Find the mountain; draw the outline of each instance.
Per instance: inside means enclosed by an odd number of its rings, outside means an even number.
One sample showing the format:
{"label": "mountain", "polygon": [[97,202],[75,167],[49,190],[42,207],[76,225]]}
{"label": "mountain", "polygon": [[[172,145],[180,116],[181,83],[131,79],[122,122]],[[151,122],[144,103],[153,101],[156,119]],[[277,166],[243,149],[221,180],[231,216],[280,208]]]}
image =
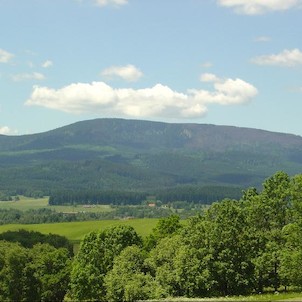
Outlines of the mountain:
{"label": "mountain", "polygon": [[23,193],[30,191],[41,191],[44,195],[56,190],[112,190],[145,191],[151,192],[185,186],[227,186],[244,188],[252,186],[260,186],[264,179],[281,169],[291,175],[302,173],[302,137],[293,135],[246,128],[200,124],[176,124],[146,121],[115,119],[96,119],[76,123],[50,131],[33,135],[11,136],[0,135],[0,191]]}

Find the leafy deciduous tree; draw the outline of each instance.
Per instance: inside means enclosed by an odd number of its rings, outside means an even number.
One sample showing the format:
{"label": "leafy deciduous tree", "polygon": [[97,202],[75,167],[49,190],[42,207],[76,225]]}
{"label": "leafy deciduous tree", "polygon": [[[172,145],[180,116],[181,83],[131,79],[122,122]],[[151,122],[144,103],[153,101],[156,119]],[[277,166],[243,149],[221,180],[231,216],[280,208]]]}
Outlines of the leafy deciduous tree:
{"label": "leafy deciduous tree", "polygon": [[71,289],[70,293],[72,298],[78,300],[96,300],[101,301],[102,299],[105,301],[106,292],[104,284],[105,275],[112,269],[114,258],[119,255],[122,250],[128,246],[135,245],[141,245],[142,241],[135,231],[132,226],[126,226],[118,225],[99,232],[93,232],[85,236],[78,253],[76,256],[72,266],[71,281],[70,285]]}

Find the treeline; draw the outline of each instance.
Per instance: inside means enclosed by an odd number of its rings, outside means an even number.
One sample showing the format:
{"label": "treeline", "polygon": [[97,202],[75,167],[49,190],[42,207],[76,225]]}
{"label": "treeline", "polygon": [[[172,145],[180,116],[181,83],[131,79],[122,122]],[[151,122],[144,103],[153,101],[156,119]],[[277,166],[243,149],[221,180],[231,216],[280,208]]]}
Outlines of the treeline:
{"label": "treeline", "polygon": [[120,206],[112,206],[111,211],[100,212],[78,211],[76,205],[73,213],[65,213],[46,208],[38,209],[32,209],[24,211],[13,209],[0,209],[0,225],[11,224],[37,224],[50,223],[69,222],[82,221],[105,220],[130,218],[158,218],[167,217],[176,212],[183,219],[187,218],[194,215],[200,211],[203,205],[184,202],[172,202],[165,206],[161,206],[149,207],[147,204],[134,206],[130,205]]}
{"label": "treeline", "polygon": [[3,201],[13,200],[15,196],[19,196],[17,195],[24,196],[34,198],[42,198],[45,196],[49,196],[50,194],[50,190],[45,188],[43,191],[38,189],[32,188],[29,182],[22,188],[15,189],[13,188],[9,189],[10,185],[6,185],[1,179],[2,188],[3,187],[7,188],[4,190],[3,188],[0,192],[0,200]]}
{"label": "treeline", "polygon": [[134,205],[141,204],[144,199],[145,201],[147,194],[139,192],[119,191],[100,191],[82,190],[80,191],[62,191],[51,194],[49,198],[49,205],[64,205],[87,204],[101,204],[106,205],[110,204],[115,205],[131,204]]}
{"label": "treeline", "polygon": [[32,248],[35,244],[39,243],[44,244],[48,244],[56,248],[64,248],[68,250],[70,256],[73,256],[73,245],[66,237],[55,234],[43,234],[39,232],[33,231],[29,231],[23,229],[16,231],[8,231],[0,234],[0,241],[2,240],[19,243],[26,248]]}
{"label": "treeline", "polygon": [[167,203],[177,201],[183,201],[197,203],[206,204],[210,204],[216,201],[221,200],[225,198],[237,199],[241,197],[242,192],[242,188],[237,187],[213,186],[197,186],[187,185],[185,186],[180,186],[163,190],[156,193],[156,198],[163,202],[163,203]]}
{"label": "treeline", "polygon": [[[32,292],[33,297],[28,298],[29,288],[36,282],[31,272],[30,267],[38,273],[37,278],[45,273],[45,280],[54,280],[58,283],[63,277],[64,294],[65,300],[78,301],[109,301],[113,302],[132,301],[170,297],[212,297],[232,295],[242,295],[263,292],[269,289],[276,291],[290,287],[302,289],[302,174],[290,178],[286,173],[278,172],[264,182],[262,192],[252,188],[247,189],[238,200],[227,199],[214,203],[195,216],[183,222],[176,214],[160,220],[150,235],[142,239],[132,227],[121,225],[90,233],[85,236],[75,257],[69,266],[66,256],[61,258],[68,273],[59,266],[57,270],[44,272],[42,265],[37,268],[30,249],[20,251],[20,246],[10,246],[3,241],[0,245],[1,252],[0,282],[5,282],[0,287],[0,299],[33,301],[36,297],[36,290]],[[49,295],[56,293],[61,286],[52,290],[50,284],[45,281]],[[42,254],[37,257],[41,263]],[[40,301],[51,301],[44,298]]]}
{"label": "treeline", "polygon": [[32,209],[24,211],[19,210],[15,209],[0,209],[0,225],[11,224],[15,223],[18,224],[35,224],[48,223],[67,222],[76,221],[74,215],[67,215],[55,211],[50,209],[42,208],[44,209]]}
{"label": "treeline", "polygon": [[[30,210],[22,211],[14,209],[0,209],[0,225],[17,223],[18,224],[31,224],[54,223],[64,222],[85,221],[99,220],[131,218],[157,218],[166,217],[178,210],[173,208],[173,204],[171,204],[171,208],[140,206],[113,206],[112,211],[100,212],[84,212],[82,211],[76,212],[77,208],[75,207],[75,213],[68,213],[56,212],[55,210],[43,208],[43,209]],[[181,210],[181,218],[187,218],[201,208],[191,208],[191,205],[187,205],[189,208]]]}
{"label": "treeline", "polygon": [[208,186],[186,186],[180,186],[163,190],[153,193],[112,190],[110,191],[86,190],[73,191],[65,190],[52,193],[49,198],[49,205],[64,205],[87,204],[100,204],[123,205],[138,205],[143,203],[151,194],[153,199],[160,200],[161,202],[166,204],[170,202],[180,201],[184,201],[192,203],[209,204],[227,197],[228,198],[239,198],[243,189],[236,187]]}
{"label": "treeline", "polygon": [[0,191],[0,201],[12,201],[12,197],[10,195]]}

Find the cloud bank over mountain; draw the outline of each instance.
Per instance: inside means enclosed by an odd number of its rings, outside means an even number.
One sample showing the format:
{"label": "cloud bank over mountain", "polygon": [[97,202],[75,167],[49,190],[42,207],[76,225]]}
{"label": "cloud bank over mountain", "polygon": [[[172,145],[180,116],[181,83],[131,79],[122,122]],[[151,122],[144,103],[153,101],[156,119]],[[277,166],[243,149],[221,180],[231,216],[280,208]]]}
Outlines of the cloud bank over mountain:
{"label": "cloud bank over mountain", "polygon": [[201,81],[213,83],[213,90],[195,89],[188,89],[185,93],[177,91],[163,84],[157,84],[152,87],[139,89],[127,88],[114,88],[104,82],[80,83],[73,83],[59,89],[54,89],[46,87],[34,86],[30,97],[25,104],[29,106],[39,106],[76,114],[89,113],[96,112],[111,115],[116,115],[125,117],[148,118],[156,117],[173,118],[190,118],[199,117],[205,115],[208,110],[208,104],[231,105],[235,105],[247,103],[258,94],[258,90],[251,84],[240,79],[220,78],[213,74],[205,74],[201,76]]}

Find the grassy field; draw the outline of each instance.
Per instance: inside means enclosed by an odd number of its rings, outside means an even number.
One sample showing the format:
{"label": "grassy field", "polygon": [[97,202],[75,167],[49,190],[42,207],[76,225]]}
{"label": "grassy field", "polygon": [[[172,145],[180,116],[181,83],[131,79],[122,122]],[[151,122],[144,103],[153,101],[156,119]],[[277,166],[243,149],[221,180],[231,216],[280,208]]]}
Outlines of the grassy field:
{"label": "grassy field", "polygon": [[272,301],[277,302],[302,302],[302,293],[300,292],[282,292],[277,294],[273,293],[261,294],[258,295],[242,296],[218,297],[214,298],[197,298],[193,299],[187,298],[169,298],[162,300],[148,300],[148,302],[164,302],[162,301],[169,302],[217,302],[233,302],[231,301],[238,302],[250,301],[255,302],[268,302]]}
{"label": "grassy field", "polygon": [[[130,219],[128,220],[105,220],[93,221],[73,222],[59,223],[37,224],[16,224],[0,225],[0,233],[8,231],[13,231],[23,229],[31,231],[37,231],[46,234],[52,233],[53,234],[58,234],[66,237],[74,243],[78,243],[89,232],[120,224],[133,226],[137,232],[139,234],[144,237],[148,235],[155,226],[158,220],[159,219]],[[15,209],[23,211],[33,209],[37,210],[43,208],[52,209],[58,212],[63,212],[67,213],[76,212],[105,212],[112,211],[112,208],[108,205],[96,205],[89,207],[84,205],[70,206],[48,206],[48,198],[41,198],[35,199],[21,196],[19,201],[0,201],[0,209]]]}
{"label": "grassy field", "polygon": [[34,199],[36,198],[31,198],[20,196],[20,200],[16,201],[0,201],[0,209],[15,209],[19,210],[24,211],[32,209],[40,209],[45,208],[54,210],[58,212],[105,212],[112,211],[111,205],[99,205],[89,206],[85,205],[67,206],[48,206],[48,197],[40,198]]}
{"label": "grassy field", "polygon": [[53,234],[58,234],[66,237],[70,240],[74,242],[78,242],[88,233],[92,231],[97,230],[103,229],[107,227],[116,225],[120,224],[125,225],[130,225],[134,227],[138,234],[144,237],[148,235],[155,226],[158,220],[159,219],[131,219],[127,220],[109,220],[93,221],[75,222],[61,223],[39,224],[18,224],[0,225],[0,233],[8,231],[13,231],[23,229],[33,231],[37,231],[46,234],[52,233]]}

